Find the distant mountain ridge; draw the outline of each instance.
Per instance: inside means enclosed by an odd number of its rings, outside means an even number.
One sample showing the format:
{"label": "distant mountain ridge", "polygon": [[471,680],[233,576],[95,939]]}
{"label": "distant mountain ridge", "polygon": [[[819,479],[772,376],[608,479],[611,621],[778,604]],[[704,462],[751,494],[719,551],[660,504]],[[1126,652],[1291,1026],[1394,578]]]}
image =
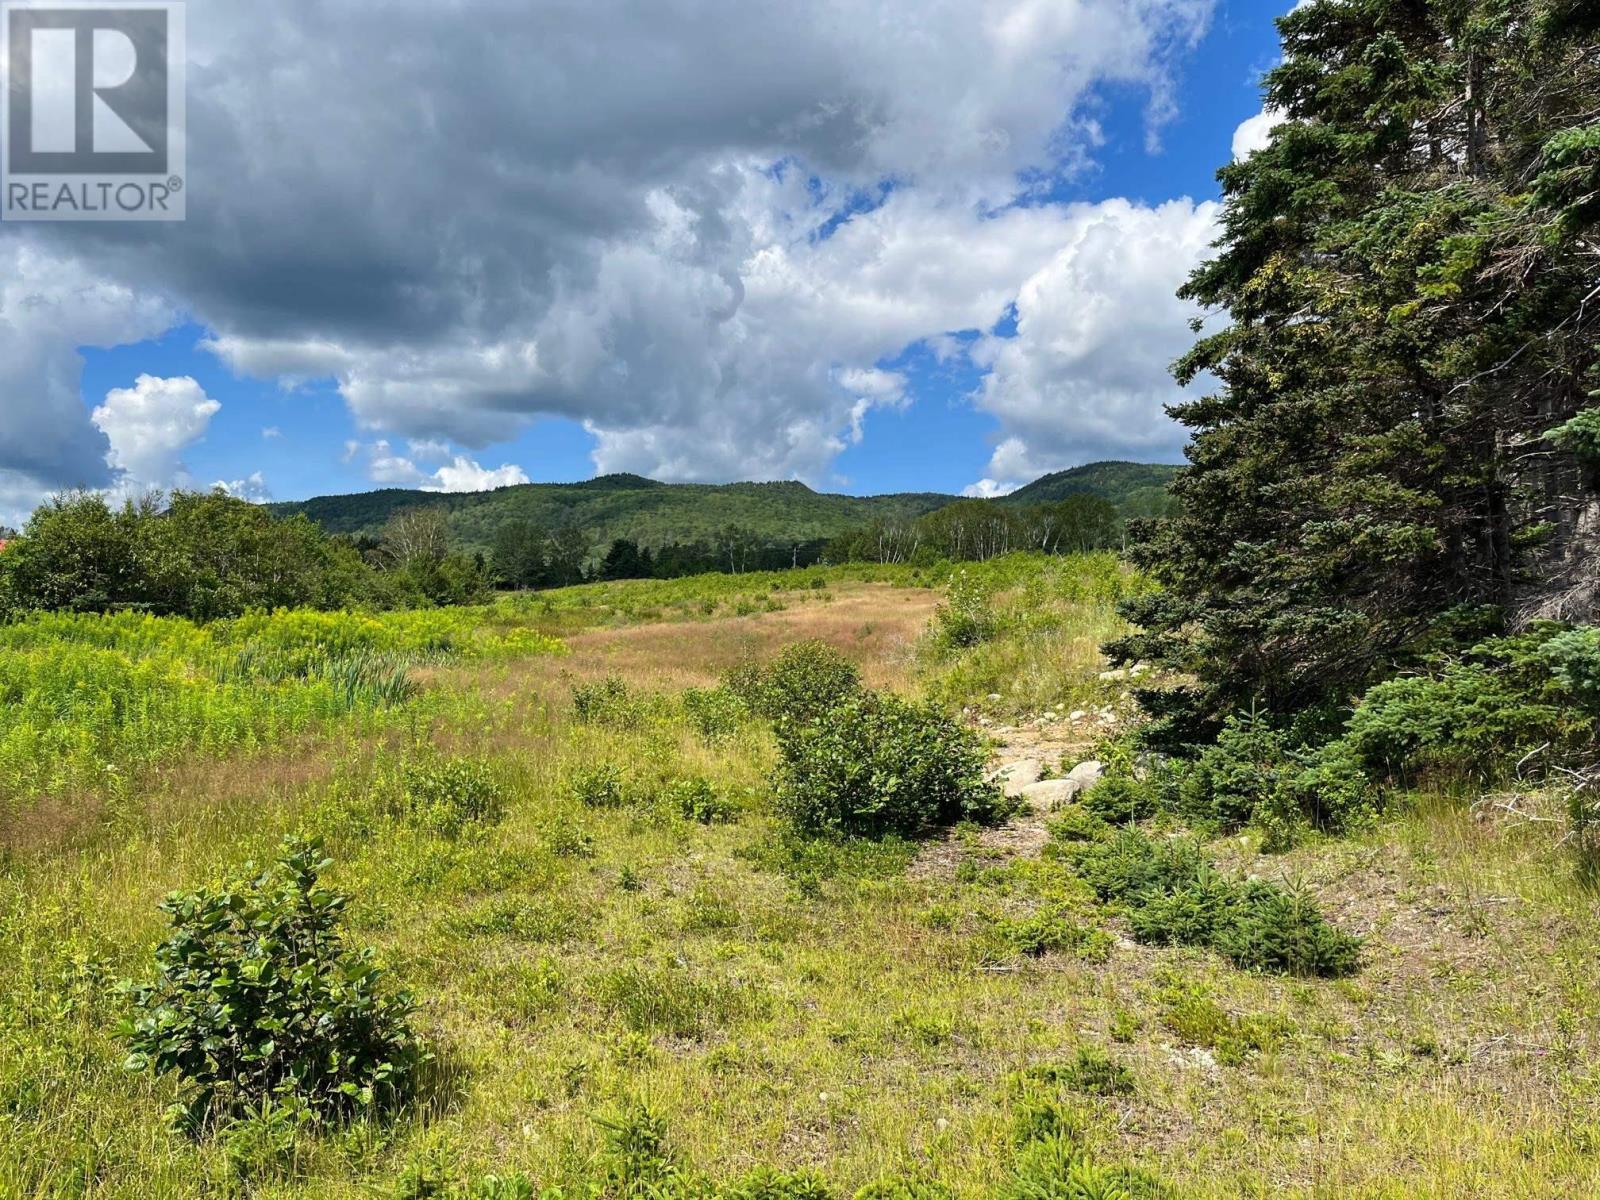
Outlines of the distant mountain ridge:
{"label": "distant mountain ridge", "polygon": [[1145,507],[1157,496],[1164,497],[1179,467],[1165,464],[1147,464],[1119,461],[1103,461],[1048,474],[1000,499],[1003,504],[1030,505],[1059,501],[1070,495],[1086,493],[1098,495],[1125,509],[1130,506]]}
{"label": "distant mountain ridge", "polygon": [[[704,539],[733,524],[772,541],[802,543],[826,538],[878,521],[911,520],[961,499],[942,493],[903,493],[861,497],[817,492],[797,481],[720,484],[667,484],[630,474],[614,474],[574,483],[532,483],[476,493],[436,493],[394,488],[274,504],[277,515],[304,514],[332,534],[377,535],[394,512],[422,505],[445,509],[454,542],[468,548],[489,548],[499,525],[519,519],[547,526],[576,525],[597,545],[625,536],[651,548],[674,541],[689,542]],[[1176,468],[1129,463],[1095,463],[1046,476],[1000,501],[1009,505],[1047,503],[1081,491],[1099,494],[1121,507],[1142,507],[1147,489],[1163,490]]]}

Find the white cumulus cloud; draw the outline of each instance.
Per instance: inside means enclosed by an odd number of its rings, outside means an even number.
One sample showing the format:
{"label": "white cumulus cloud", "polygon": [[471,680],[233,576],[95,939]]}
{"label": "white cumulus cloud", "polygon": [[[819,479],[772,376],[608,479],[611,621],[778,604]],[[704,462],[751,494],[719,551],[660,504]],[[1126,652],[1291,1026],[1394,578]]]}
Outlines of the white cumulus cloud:
{"label": "white cumulus cloud", "polygon": [[447,463],[431,472],[423,470],[411,458],[397,454],[387,440],[380,440],[367,447],[367,475],[372,481],[386,486],[410,488],[439,493],[458,493],[483,491],[531,482],[525,471],[518,465],[505,464],[497,468],[486,468],[465,455],[456,455]]}
{"label": "white cumulus cloud", "polygon": [[987,338],[973,348],[974,357],[990,366],[977,403],[999,419],[1002,434],[985,475],[991,480],[1023,480],[1096,459],[1120,456],[1172,460],[1183,444],[1184,433],[1164,415],[1164,407],[1182,397],[1168,368],[1193,340],[1187,323],[1198,311],[1175,294],[1216,235],[1217,205],[1178,200],[1152,208],[1114,199],[1095,205],[1074,205],[1066,216],[1063,245],[1021,288],[1016,305],[1016,336]]}
{"label": "white cumulus cloud", "polygon": [[163,488],[188,482],[188,472],[181,460],[183,450],[202,436],[221,407],[192,377],[161,378],[140,374],[133,387],[109,390],[103,403],[94,409],[90,419],[109,441],[108,464],[124,476],[124,486]]}

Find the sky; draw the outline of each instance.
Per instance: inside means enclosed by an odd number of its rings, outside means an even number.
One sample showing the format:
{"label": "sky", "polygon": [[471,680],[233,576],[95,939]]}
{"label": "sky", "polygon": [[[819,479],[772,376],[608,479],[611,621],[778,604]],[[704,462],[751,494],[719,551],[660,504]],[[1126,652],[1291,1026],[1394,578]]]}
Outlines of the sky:
{"label": "sky", "polygon": [[188,219],[180,223],[0,223],[0,522],[14,524],[51,491],[90,486],[117,496],[214,484],[256,501],[398,486],[457,491],[626,471],[668,481],[799,479],[822,491],[1000,494],[1044,473],[1106,458],[1179,462],[1184,438],[1163,410],[1182,395],[1167,373],[1199,315],[1174,293],[1216,235],[1216,168],[1265,140],[1259,76],[1276,61],[1278,0],[415,0],[224,0],[188,6]]}

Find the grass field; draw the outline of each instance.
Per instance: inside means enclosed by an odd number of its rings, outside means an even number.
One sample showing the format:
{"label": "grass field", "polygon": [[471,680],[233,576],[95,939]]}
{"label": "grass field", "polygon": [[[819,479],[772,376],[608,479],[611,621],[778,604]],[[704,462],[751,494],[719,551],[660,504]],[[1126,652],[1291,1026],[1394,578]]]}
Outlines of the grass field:
{"label": "grass field", "polygon": [[[785,832],[770,806],[776,751],[769,731],[751,719],[708,723],[685,697],[742,661],[821,637],[857,661],[870,685],[929,695],[986,723],[1001,757],[1026,751],[1071,768],[1124,704],[1094,647],[1118,628],[1113,602],[1136,582],[1102,558],[1004,561],[977,569],[999,620],[994,638],[958,653],[932,635],[945,579],[907,569],[854,569],[593,586],[500,601],[482,609],[386,618],[278,616],[207,628],[130,618],[53,619],[0,630],[4,839],[0,878],[0,1197],[513,1197],[515,1175],[570,1197],[607,1193],[605,1122],[647,1104],[685,1168],[727,1181],[763,1165],[817,1169],[840,1196],[895,1175],[905,1197],[1007,1195],[1021,1126],[1046,1111],[1106,1162],[1140,1166],[1183,1196],[1555,1197],[1600,1192],[1600,1099],[1595,1072],[1597,913],[1544,823],[1466,798],[1425,797],[1373,831],[1267,858],[1234,840],[1207,847],[1225,869],[1284,879],[1313,893],[1334,923],[1365,938],[1362,971],[1339,981],[1247,975],[1209,951],[1135,946],[1049,842],[1042,817],[920,844],[807,842]],[[346,929],[414,993],[437,1059],[419,1104],[401,1115],[259,1144],[174,1133],[163,1116],[176,1084],[125,1070],[117,979],[146,977],[165,927],[159,899],[268,859],[291,830],[320,835],[333,862],[327,882],[353,895]],[[399,817],[390,802],[408,763],[432,753],[481,759],[507,798],[504,820],[449,833]],[[725,820],[694,820],[670,800],[681,779],[706,780]],[[596,766],[614,767],[622,802],[586,805],[576,791]],[[580,721],[573,695],[614,676],[624,687]],[[1075,931],[1035,954],[1028,934],[1046,920]]]}

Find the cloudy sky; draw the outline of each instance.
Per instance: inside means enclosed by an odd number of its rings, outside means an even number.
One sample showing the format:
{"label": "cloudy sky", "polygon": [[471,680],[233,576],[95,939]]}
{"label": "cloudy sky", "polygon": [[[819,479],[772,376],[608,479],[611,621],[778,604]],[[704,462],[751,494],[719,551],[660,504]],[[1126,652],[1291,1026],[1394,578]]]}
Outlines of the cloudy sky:
{"label": "cloudy sky", "polygon": [[1183,439],[1161,410],[1178,395],[1166,368],[1191,337],[1175,289],[1215,235],[1215,167],[1265,136],[1257,80],[1275,58],[1279,0],[423,0],[230,0],[190,4],[188,220],[180,224],[0,224],[0,520],[15,520],[48,491],[75,485],[127,490],[222,483],[243,496],[284,499],[387,485],[462,490],[627,470],[670,481],[799,478],[823,490],[1000,492],[1048,471],[1108,457],[1176,461]]}

